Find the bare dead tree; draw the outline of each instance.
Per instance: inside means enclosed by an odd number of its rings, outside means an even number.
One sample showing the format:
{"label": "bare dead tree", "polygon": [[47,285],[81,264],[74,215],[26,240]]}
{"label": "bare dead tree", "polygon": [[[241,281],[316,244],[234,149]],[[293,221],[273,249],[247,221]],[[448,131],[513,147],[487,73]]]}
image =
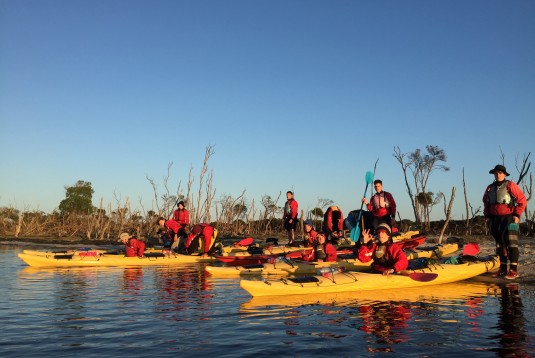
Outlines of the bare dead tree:
{"label": "bare dead tree", "polygon": [[450,221],[451,215],[451,211],[452,205],[454,201],[456,191],[456,187],[452,187],[452,191],[446,214],[446,218],[443,226],[440,233],[439,240],[439,244],[441,244],[443,240],[444,233]]}
{"label": "bare dead tree", "polygon": [[467,195],[467,191],[465,177],[465,173],[464,168],[463,166],[462,172],[462,176],[463,190],[465,203],[466,217],[466,233],[467,235],[470,230],[470,220],[469,207],[469,203]]}
{"label": "bare dead tree", "polygon": [[[210,207],[213,200],[213,194],[215,195],[215,190],[213,193],[211,187],[213,178],[213,172],[208,173],[207,184],[205,188],[205,177],[208,172],[208,162],[210,158],[215,152],[213,146],[207,146],[205,151],[205,155],[203,163],[199,176],[199,184],[197,196],[197,209],[195,213],[195,222],[210,222]],[[202,202],[203,196],[203,190],[206,194],[206,198]]]}
{"label": "bare dead tree", "polygon": [[157,186],[153,178],[151,178],[148,176],[146,176],[146,178],[152,186],[154,195],[154,203],[155,203],[158,214],[159,215],[163,214],[162,213],[161,208],[160,210],[158,195]]}
{"label": "bare dead tree", "polygon": [[414,159],[410,159],[405,163],[406,153],[401,153],[399,146],[394,147],[394,152],[393,156],[397,159],[401,166],[403,173],[406,186],[407,192],[411,201],[411,202],[416,223],[419,224],[420,222],[418,213],[418,209],[416,200],[408,181],[407,170],[410,168],[414,161]]}
{"label": "bare dead tree", "polygon": [[261,202],[264,207],[264,212],[262,216],[263,225],[263,229],[265,234],[271,233],[271,224],[275,217],[275,216],[279,210],[277,204],[283,192],[279,192],[277,198],[274,202],[269,195],[263,195]]}

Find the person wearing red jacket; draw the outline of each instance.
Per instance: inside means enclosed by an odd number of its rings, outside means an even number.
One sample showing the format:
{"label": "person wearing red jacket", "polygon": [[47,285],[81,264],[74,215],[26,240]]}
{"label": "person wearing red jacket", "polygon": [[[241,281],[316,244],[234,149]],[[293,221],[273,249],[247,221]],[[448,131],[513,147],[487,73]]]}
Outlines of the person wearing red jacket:
{"label": "person wearing red jacket", "polygon": [[313,225],[313,223],[309,220],[304,221],[304,226],[306,235],[305,242],[305,246],[309,247],[313,247],[315,244],[318,233],[314,230]]}
{"label": "person wearing red jacket", "polygon": [[179,201],[177,205],[177,209],[174,211],[173,215],[173,219],[180,225],[179,236],[184,237],[188,236],[187,235],[187,227],[189,224],[189,212],[185,207],[185,205],[183,201]]}
{"label": "person wearing red jacket", "polygon": [[[515,279],[519,277],[518,270],[519,251],[518,244],[518,226],[520,218],[526,207],[527,203],[525,195],[517,184],[504,178],[509,175],[504,165],[496,165],[489,173],[494,175],[495,181],[487,186],[483,198],[485,220],[496,243],[496,250],[500,260],[500,268],[496,276],[504,277],[507,279]],[[508,261],[510,266],[507,272]]]}
{"label": "person wearing red jacket", "polygon": [[[193,226],[190,233],[187,238],[185,246],[188,254],[191,254],[200,249],[203,251],[203,257],[207,257],[211,253],[213,246],[215,240],[217,235],[217,231],[210,225],[206,223],[201,223]],[[201,239],[204,244],[202,248],[201,247]]]}
{"label": "person wearing red jacket", "polygon": [[164,217],[159,217],[157,222],[160,227],[164,227],[167,231],[168,233],[168,237],[172,238],[171,250],[174,250],[179,246],[180,242],[179,238],[179,234],[181,227],[177,221],[173,220],[167,220],[166,221]]}
{"label": "person wearing red jacket", "polygon": [[295,233],[295,229],[298,222],[297,218],[298,212],[298,205],[297,201],[293,197],[293,191],[288,191],[286,195],[287,199],[284,210],[283,219],[284,227],[288,234],[288,245],[292,245],[294,243]]}
{"label": "person wearing red jacket", "polygon": [[324,220],[323,231],[327,237],[334,243],[338,242],[338,239],[343,238],[344,220],[343,214],[338,206],[330,206],[327,210],[324,216]]}
{"label": "person wearing red jacket", "polygon": [[130,257],[134,257],[138,256],[139,258],[143,257],[145,248],[145,243],[127,233],[121,233],[119,237],[118,242],[125,244],[125,256]]}
{"label": "person wearing red jacket", "polygon": [[373,216],[373,227],[375,228],[381,223],[385,223],[390,226],[395,226],[396,204],[394,199],[392,195],[388,192],[383,191],[382,181],[378,179],[374,181],[374,186],[376,193],[371,197],[369,203],[366,198],[362,198],[361,202],[366,205],[368,210]]}
{"label": "person wearing red jacket", "polygon": [[385,223],[381,223],[376,227],[375,231],[378,236],[378,241],[375,243],[369,229],[363,232],[363,244],[358,248],[357,257],[363,263],[373,260],[372,269],[385,275],[399,272],[408,268],[408,260],[400,245],[395,245],[391,237],[391,228]]}
{"label": "person wearing red jacket", "polygon": [[337,253],[336,249],[332,243],[326,241],[326,236],[322,233],[318,233],[316,243],[313,250],[314,256],[313,261],[322,262],[337,262]]}

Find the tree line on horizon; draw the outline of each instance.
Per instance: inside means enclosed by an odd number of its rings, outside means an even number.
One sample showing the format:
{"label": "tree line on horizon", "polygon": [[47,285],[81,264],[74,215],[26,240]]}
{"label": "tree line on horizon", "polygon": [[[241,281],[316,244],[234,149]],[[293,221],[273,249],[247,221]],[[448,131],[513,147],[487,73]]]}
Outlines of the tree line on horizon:
{"label": "tree line on horizon", "polygon": [[[94,191],[91,182],[80,180],[71,186],[65,186],[65,198],[59,204],[58,209],[48,214],[40,211],[20,210],[9,207],[0,208],[0,235],[7,237],[47,236],[56,238],[78,237],[84,240],[108,240],[116,238],[120,233],[126,231],[141,238],[156,236],[158,217],[170,218],[179,201],[184,201],[190,213],[190,223],[208,222],[218,229],[221,235],[228,237],[282,235],[284,231],[282,223],[283,204],[279,205],[282,192],[275,196],[263,195],[259,203],[247,203],[244,190],[238,197],[223,195],[216,200],[216,190],[213,186],[213,171],[209,170],[208,163],[215,151],[213,146],[207,146],[202,168],[196,178],[193,174],[193,168],[190,169],[185,189],[181,188],[182,182],[178,183],[176,191],[171,191],[169,182],[172,164],[168,164],[167,173],[163,180],[163,190],[160,191],[154,179],[146,177],[154,192],[154,208],[147,210],[139,203],[141,209],[132,210],[128,197],[123,203],[116,197],[116,204],[104,204],[101,198],[99,208],[92,205]],[[435,193],[428,191],[427,184],[431,175],[436,171],[449,171],[449,167],[444,164],[447,160],[446,151],[436,146],[427,145],[425,153],[420,149],[407,153],[402,153],[399,147],[395,147],[393,155],[400,165],[404,175],[407,192],[410,198],[414,216],[414,221],[399,218],[398,225],[401,231],[415,230],[439,235],[441,240],[444,235],[488,235],[480,207],[474,207],[468,202],[463,168],[462,174],[465,205],[464,220],[451,221],[451,209],[457,189],[452,187],[449,199],[441,192]],[[516,166],[519,173],[518,183],[525,193],[528,203],[532,195],[532,177],[528,152]],[[329,199],[319,198],[315,208],[307,212],[300,211],[300,219],[311,219],[317,228],[322,226],[325,209],[336,203]],[[525,214],[526,220],[521,229],[525,235],[532,236],[534,232],[535,213],[527,207]],[[430,212],[442,202],[444,219],[430,223]],[[502,152],[501,159],[505,163],[505,157]]]}

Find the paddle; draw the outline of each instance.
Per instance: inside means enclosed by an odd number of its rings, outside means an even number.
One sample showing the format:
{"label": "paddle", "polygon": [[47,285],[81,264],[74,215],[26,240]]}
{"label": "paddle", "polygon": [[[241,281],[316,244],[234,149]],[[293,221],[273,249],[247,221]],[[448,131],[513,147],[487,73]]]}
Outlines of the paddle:
{"label": "paddle", "polygon": [[[357,218],[355,227],[352,228],[350,234],[350,238],[352,242],[357,242],[360,236],[360,230],[359,223],[361,219],[362,214],[363,202],[361,202],[361,206],[358,214],[358,218]],[[366,185],[363,197],[365,197],[367,192],[368,186],[372,183],[374,178],[374,174],[372,172],[368,171],[365,176]]]}
{"label": "paddle", "polygon": [[254,239],[250,237],[246,238],[245,238],[239,241],[234,243],[234,246],[249,246],[253,243]]}
{"label": "paddle", "polygon": [[412,279],[413,280],[421,282],[427,282],[435,280],[438,276],[438,274],[436,273],[415,272],[410,272],[405,270],[403,270],[398,273],[401,275],[406,276]]}

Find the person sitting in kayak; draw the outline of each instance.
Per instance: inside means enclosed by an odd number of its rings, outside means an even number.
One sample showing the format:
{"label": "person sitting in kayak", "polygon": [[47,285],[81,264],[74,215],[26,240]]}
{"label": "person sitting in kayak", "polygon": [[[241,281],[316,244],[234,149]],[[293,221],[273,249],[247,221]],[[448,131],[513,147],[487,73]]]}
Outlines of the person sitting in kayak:
{"label": "person sitting in kayak", "polygon": [[327,241],[324,233],[318,233],[316,243],[313,250],[314,256],[314,261],[323,262],[337,262],[337,253],[336,249],[332,243]]}
{"label": "person sitting in kayak", "polygon": [[145,248],[145,243],[127,233],[121,233],[118,242],[122,242],[125,246],[125,256],[128,257],[139,257],[139,258],[143,257]]}
{"label": "person sitting in kayak", "polygon": [[318,233],[314,230],[312,221],[308,220],[307,219],[304,223],[305,233],[306,233],[305,246],[309,247],[313,247],[315,244]]}
{"label": "person sitting in kayak", "polygon": [[363,232],[363,244],[358,248],[357,257],[363,263],[368,262],[373,259],[372,268],[375,271],[387,275],[407,269],[408,265],[408,260],[400,245],[394,245],[391,235],[391,227],[385,223],[381,223],[375,228],[375,232],[378,238],[377,242],[374,241],[369,229],[368,229]]}
{"label": "person sitting in kayak", "polygon": [[343,238],[344,221],[344,217],[342,211],[336,206],[330,206],[325,213],[324,218],[323,231],[328,239],[333,243],[337,243],[340,238]]}
{"label": "person sitting in kayak", "polygon": [[314,261],[319,262],[337,262],[337,253],[336,249],[333,244],[327,241],[324,233],[318,233],[312,250],[303,251],[303,252],[290,253],[285,257],[290,257],[294,259],[299,259],[310,262]]}
{"label": "person sitting in kayak", "polygon": [[172,237],[172,243],[170,249],[176,251],[180,244],[179,235],[181,228],[180,224],[174,220],[167,220],[166,221],[164,217],[159,217],[157,223],[160,227],[164,227],[168,232],[168,237]]}
{"label": "person sitting in kayak", "polygon": [[[216,249],[213,245],[217,236],[217,230],[213,228],[213,227],[206,223],[201,223],[193,226],[185,244],[187,254],[191,254],[198,251],[200,249],[202,249],[203,255],[201,256],[206,257],[213,253]],[[200,245],[202,241],[203,245]]]}

